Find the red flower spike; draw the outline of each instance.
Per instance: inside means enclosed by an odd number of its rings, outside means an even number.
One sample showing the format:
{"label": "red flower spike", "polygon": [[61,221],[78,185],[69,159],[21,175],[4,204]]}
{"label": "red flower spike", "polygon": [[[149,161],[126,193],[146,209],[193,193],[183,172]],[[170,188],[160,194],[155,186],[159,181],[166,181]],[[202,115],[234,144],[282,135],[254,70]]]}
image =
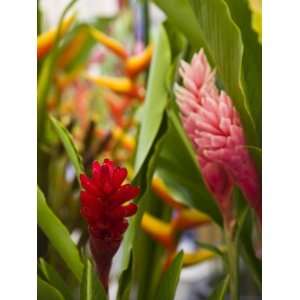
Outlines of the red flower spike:
{"label": "red flower spike", "polygon": [[135,214],[137,210],[137,206],[133,203],[128,202],[139,195],[139,187],[135,187],[130,184],[122,184],[127,175],[127,169],[116,166],[112,160],[105,159],[102,165],[95,160],[92,165],[92,177],[90,178],[83,174],[80,177],[82,188],[80,195],[81,203],[81,214],[88,224],[88,228],[90,237],[90,248],[96,264],[99,277],[105,289],[108,290],[108,280],[112,259],[119,247],[122,240],[122,237],[128,226],[128,222],[126,218]]}

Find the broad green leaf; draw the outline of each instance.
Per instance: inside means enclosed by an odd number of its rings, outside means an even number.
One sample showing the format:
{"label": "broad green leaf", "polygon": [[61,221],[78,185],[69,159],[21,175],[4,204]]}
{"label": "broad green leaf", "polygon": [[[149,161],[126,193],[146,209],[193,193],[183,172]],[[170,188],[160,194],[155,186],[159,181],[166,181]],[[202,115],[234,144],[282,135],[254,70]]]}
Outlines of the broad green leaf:
{"label": "broad green leaf", "polygon": [[165,132],[165,121],[164,119],[153,144],[147,157],[140,171],[133,180],[133,184],[140,186],[142,192],[136,202],[138,203],[138,209],[137,214],[133,217],[129,219],[129,227],[126,232],[122,245],[123,249],[123,253],[122,266],[123,270],[127,269],[129,262],[130,255],[136,235],[136,231],[138,230],[146,205],[144,202],[148,200],[144,195],[146,195],[148,190],[150,189],[155,166],[156,160],[162,146],[163,137]]}
{"label": "broad green leaf", "polygon": [[[157,289],[162,272],[166,257],[166,249],[146,233],[139,227],[136,234],[137,237],[134,244],[135,270],[134,268],[135,274],[138,274],[136,279],[138,287],[138,300],[153,300]],[[144,195],[145,199],[142,203],[144,206],[144,212],[148,212],[153,216],[163,221],[169,222],[171,218],[172,209],[161,200],[156,194],[150,190]]]}
{"label": "broad green leaf", "polygon": [[81,261],[80,256],[75,244],[73,242],[67,229],[60,220],[59,220],[48,206],[42,192],[38,187],[37,192],[37,218],[39,226],[47,237],[52,245],[54,247],[66,264],[76,277],[80,281],[83,269],[83,265]]}
{"label": "broad green leaf", "polygon": [[79,175],[84,172],[84,170],[81,157],[78,152],[73,142],[71,135],[61,122],[57,121],[53,116],[49,116],[54,129],[61,141],[66,151],[68,156],[74,167],[78,178],[79,180]]}
{"label": "broad green leaf", "polygon": [[62,22],[65,16],[71,8],[78,0],[72,0],[66,7],[63,12],[60,18],[56,38],[53,47],[49,55],[45,59],[42,65],[41,70],[38,75],[37,98],[37,106],[38,104],[37,113],[37,135],[38,141],[42,141],[44,133],[46,127],[47,115],[46,107],[47,109],[47,99],[50,88],[55,66],[55,62],[58,56],[59,52],[58,44],[60,40],[60,33]]}
{"label": "broad green leaf", "polygon": [[[186,50],[187,43],[186,39],[182,33],[175,28],[174,27],[167,19],[163,24],[164,27],[168,36],[169,43],[171,52],[172,63],[174,64],[175,61],[175,64],[178,57],[178,56],[183,55],[185,50]],[[172,76],[170,83],[170,87],[171,87],[174,79]]]}
{"label": "broad green leaf", "polygon": [[171,1],[165,0],[153,0],[153,2],[157,4],[166,14],[171,24],[172,24],[183,33],[194,48],[198,48],[204,44],[201,34],[199,34],[199,25],[188,0],[175,0]]}
{"label": "broad green leaf", "polygon": [[122,271],[119,281],[119,284],[117,296],[117,300],[128,300],[130,296],[131,280],[132,280],[131,276],[132,266],[132,251],[131,249],[129,257],[129,261],[128,265],[126,269]]}
{"label": "broad green leaf", "polygon": [[[156,242],[138,226],[136,230],[136,237],[133,244],[134,266],[134,273],[139,275],[134,278],[138,291],[138,300],[153,300],[161,274],[165,258],[165,249],[160,244]],[[147,212],[156,217],[165,221],[169,221],[171,216],[171,208],[164,203],[161,199],[152,192],[151,188],[152,176],[157,164],[157,158],[163,147],[166,129],[166,119],[164,116],[160,131],[162,133],[160,139],[156,139],[154,146],[155,150],[151,156],[147,170],[145,192],[139,203],[139,209],[142,213]],[[174,67],[178,61],[178,57],[182,55],[185,45],[185,39],[182,34],[175,30],[168,22],[164,22],[163,26],[166,31],[171,55],[171,64],[168,69],[168,76],[162,83],[168,91],[168,95],[169,97],[174,79]],[[155,260],[155,264],[151,263]]]}
{"label": "broad green leaf", "polygon": [[259,138],[261,139],[261,123],[262,115],[261,117],[262,104],[261,100],[262,96],[262,49],[257,39],[257,34],[251,29],[251,13],[248,4],[249,0],[226,0],[227,3],[230,9],[231,15],[234,21],[238,26],[240,30],[242,38],[244,49],[242,64],[243,82],[244,89],[247,97],[251,113],[255,121],[257,130],[259,134]]}
{"label": "broad green leaf", "polygon": [[67,286],[59,273],[49,264],[42,258],[40,258],[39,263],[39,268],[42,273],[42,274],[49,284],[50,284],[60,292],[63,296],[65,300],[69,300],[73,299],[69,291],[69,287]]}
{"label": "broad green leaf", "polygon": [[40,278],[38,276],[37,281],[37,299],[40,300],[64,300],[64,298],[60,292],[52,286]]}
{"label": "broad green leaf", "polygon": [[127,284],[128,288],[130,288],[132,277],[133,268],[136,264],[135,260],[135,256],[133,256],[133,263],[130,268],[130,257],[132,249],[135,248],[140,235],[140,223],[146,207],[149,200],[146,196],[151,186],[152,179],[158,155],[161,149],[164,136],[165,132],[165,125],[166,121],[164,117],[161,125],[149,152],[139,172],[133,180],[133,184],[140,186],[142,192],[139,198],[137,199],[138,209],[137,213],[134,217],[129,219],[129,227],[125,234],[124,239],[122,245],[123,254],[122,261],[122,269],[124,270],[128,269],[127,273],[130,278]]}
{"label": "broad green leaf", "polygon": [[168,110],[168,129],[159,158],[156,171],[161,178],[165,181],[167,185],[174,194],[187,205],[206,213],[218,224],[222,224],[222,219],[216,203],[211,194],[207,189],[201,175],[198,163],[193,149],[185,134],[178,118],[173,110]]}
{"label": "broad green leaf", "polygon": [[[142,117],[142,124],[147,128],[153,128],[151,124],[155,120],[157,123],[158,129],[152,132],[155,136],[153,141],[150,145],[150,150],[146,155],[133,181],[140,186],[143,192],[137,202],[139,204],[138,213],[131,221],[123,242],[123,268],[130,277],[133,268],[135,271],[135,276],[139,285],[138,289],[139,297],[144,294],[142,290],[147,290],[146,294],[150,300],[153,295],[153,290],[158,280],[151,280],[151,286],[148,285],[149,281],[147,278],[151,277],[158,278],[159,268],[155,268],[160,264],[141,267],[141,265],[148,264],[153,258],[153,254],[157,259],[161,254],[156,249],[155,244],[141,229],[139,225],[144,212],[150,210],[153,204],[149,196],[153,173],[156,165],[157,157],[161,149],[166,129],[166,120],[164,112],[168,96],[170,92],[171,86],[168,81],[168,75],[170,74],[171,60],[176,59],[184,46],[183,37],[174,31],[170,31],[166,23],[161,27],[157,43],[159,51],[167,51],[168,55],[168,61],[160,61],[159,57],[153,60],[152,75],[152,81],[149,82],[147,91],[152,90],[152,97],[148,97],[150,103],[146,115],[152,116],[153,108],[155,112],[157,106],[160,110],[160,116],[146,119]],[[126,293],[125,297],[128,297],[131,283],[131,279],[126,280]],[[132,247],[134,252],[132,268],[129,265],[129,257]],[[160,81],[156,81],[157,75],[162,69],[166,76],[159,75]],[[166,99],[161,99],[161,95],[155,92],[158,90],[163,91],[163,95]],[[141,245],[146,247],[144,253],[141,249]],[[152,245],[150,251],[148,247],[149,242]],[[146,111],[146,105],[144,108],[144,114]],[[144,136],[140,134],[140,139]],[[140,259],[142,255],[145,259]],[[144,240],[145,244],[141,241]],[[122,281],[119,283],[122,285]]]}
{"label": "broad green leaf", "polygon": [[167,101],[167,89],[165,85],[165,81],[167,76],[171,60],[171,52],[166,31],[163,26],[160,26],[158,36],[155,42],[155,49],[151,64],[149,77],[147,87],[147,92],[143,110],[143,118],[137,143],[137,150],[135,160],[135,173],[138,174],[151,148],[151,146],[155,138],[160,127]]}
{"label": "broad green leaf", "polygon": [[[129,266],[129,259],[132,247],[135,254],[139,247],[141,238],[146,236],[141,230],[139,226],[142,217],[145,210],[149,209],[150,201],[151,198],[147,196],[151,186],[152,178],[155,168],[158,155],[161,149],[166,128],[166,119],[164,116],[164,112],[171,87],[167,84],[171,61],[172,56],[176,58],[179,54],[183,45],[183,37],[174,32],[171,35],[169,29],[165,23],[160,29],[156,45],[157,49],[153,59],[148,83],[147,94],[147,103],[144,107],[142,122],[142,129],[144,127],[147,132],[154,136],[153,141],[148,144],[149,141],[140,133],[139,137],[145,141],[140,144],[140,152],[143,147],[143,143],[146,142],[150,148],[147,153],[139,152],[144,158],[138,162],[142,165],[136,170],[136,174],[133,183],[138,184],[143,192],[137,200],[138,205],[138,213],[135,217],[131,219],[129,228],[126,233],[123,244],[123,268],[130,279],[126,280],[126,298],[129,293],[133,268],[145,268],[134,253],[132,267]],[[141,285],[144,286],[148,283],[145,279],[147,275],[145,269],[145,274],[141,274],[142,279]],[[157,269],[154,273],[158,273]],[[149,237],[146,238],[149,242]],[[143,290],[143,286],[140,290],[139,291]],[[150,281],[154,284],[154,281]]]}
{"label": "broad green leaf", "polygon": [[179,281],[180,274],[182,266],[183,258],[183,251],[180,251],[177,255],[173,261],[171,265],[163,274],[158,288],[156,297],[153,299],[160,300],[173,300],[175,295],[177,286]]}
{"label": "broad green leaf", "polygon": [[107,297],[104,289],[98,278],[97,274],[94,272],[93,267],[89,259],[87,257],[86,259],[85,266],[81,282],[80,293],[80,300],[107,300]]}
{"label": "broad green leaf", "polygon": [[222,281],[218,283],[215,289],[211,295],[209,296],[208,300],[224,300],[225,298],[226,292],[228,288],[229,284],[229,280],[230,278],[228,274]]}
{"label": "broad green leaf", "polygon": [[[242,66],[243,46],[240,32],[238,28],[231,18],[229,9],[224,0],[176,0],[172,1],[164,0],[153,0],[167,15],[171,23],[175,25],[187,38],[191,45],[198,50],[203,47],[212,65],[217,71],[217,77],[220,79],[225,90],[232,98],[236,107],[240,114],[243,125],[250,145],[257,145],[257,135],[253,118],[250,113],[249,108],[242,83]],[[189,20],[184,22],[181,20]]]}

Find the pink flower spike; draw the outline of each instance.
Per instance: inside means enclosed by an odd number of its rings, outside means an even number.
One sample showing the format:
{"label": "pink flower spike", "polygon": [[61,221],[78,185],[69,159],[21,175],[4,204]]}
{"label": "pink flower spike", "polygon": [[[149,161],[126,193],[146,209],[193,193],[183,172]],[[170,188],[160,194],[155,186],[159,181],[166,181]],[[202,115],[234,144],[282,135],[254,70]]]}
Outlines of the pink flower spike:
{"label": "pink flower spike", "polygon": [[196,151],[201,171],[205,181],[209,189],[213,194],[219,205],[225,218],[229,218],[231,206],[231,197],[233,185],[239,186],[244,195],[261,220],[261,183],[253,162],[249,154],[246,146],[244,133],[238,113],[234,107],[231,98],[223,91],[219,92],[215,84],[215,76],[208,62],[203,49],[201,49],[198,54],[194,55],[190,64],[182,61],[179,72],[183,80],[183,86],[176,86],[175,91],[177,100],[181,113],[182,122],[187,134],[194,146]]}

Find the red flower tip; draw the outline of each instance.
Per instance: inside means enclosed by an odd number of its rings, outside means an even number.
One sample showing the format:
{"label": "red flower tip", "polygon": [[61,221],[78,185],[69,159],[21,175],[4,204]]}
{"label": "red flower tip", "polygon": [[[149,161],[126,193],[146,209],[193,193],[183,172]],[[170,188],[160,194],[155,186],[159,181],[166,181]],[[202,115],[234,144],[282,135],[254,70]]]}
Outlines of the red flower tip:
{"label": "red flower tip", "polygon": [[126,230],[128,226],[127,218],[135,214],[137,210],[137,206],[133,203],[128,202],[139,195],[140,189],[130,184],[122,184],[127,176],[127,172],[126,168],[122,168],[115,165],[113,161],[105,159],[102,165],[95,160],[92,165],[92,174],[91,178],[81,173],[80,178],[82,189],[80,194],[81,206],[81,214],[88,224],[90,239],[90,247],[95,260],[100,278],[105,288],[108,289],[108,277],[112,259],[119,247],[122,239],[123,234]]}

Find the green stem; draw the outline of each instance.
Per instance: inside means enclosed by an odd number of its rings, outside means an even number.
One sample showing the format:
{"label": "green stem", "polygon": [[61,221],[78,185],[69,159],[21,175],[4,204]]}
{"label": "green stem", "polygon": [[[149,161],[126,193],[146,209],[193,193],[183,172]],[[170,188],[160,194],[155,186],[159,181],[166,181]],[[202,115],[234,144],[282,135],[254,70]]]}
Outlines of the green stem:
{"label": "green stem", "polygon": [[234,237],[233,230],[229,228],[225,228],[225,235],[227,244],[228,264],[228,269],[230,277],[229,290],[230,290],[231,300],[238,300],[239,298],[239,260],[237,242],[235,238]]}

